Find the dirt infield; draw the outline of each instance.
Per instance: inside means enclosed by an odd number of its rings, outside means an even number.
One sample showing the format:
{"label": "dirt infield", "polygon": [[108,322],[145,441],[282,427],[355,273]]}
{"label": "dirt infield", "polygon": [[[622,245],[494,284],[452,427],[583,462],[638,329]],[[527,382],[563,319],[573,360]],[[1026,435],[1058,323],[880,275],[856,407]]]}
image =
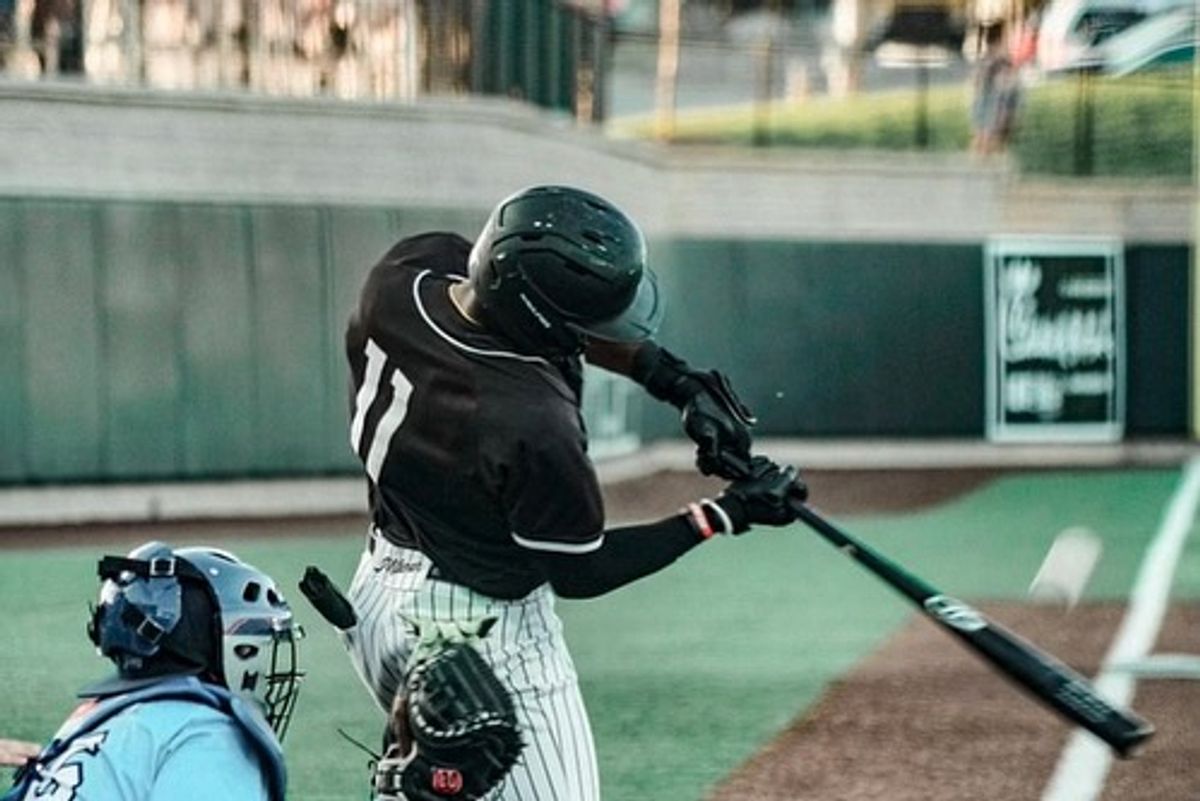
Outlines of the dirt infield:
{"label": "dirt infield", "polygon": [[[1031,801],[1041,797],[1069,734],[1069,727],[927,621],[917,618],[850,673],[831,686],[815,706],[717,788],[708,801],[798,801],[809,798],[824,801],[967,801]],[[1135,704],[1138,711],[1156,723],[1158,732],[1141,758],[1114,763],[1102,800],[1113,801],[1193,801],[1200,796],[1200,777],[1194,768],[1200,755],[1200,681],[1155,680],[1139,682]],[[1094,674],[1124,610],[1118,605],[1082,605],[1070,611],[1024,605],[983,605],[983,611],[1089,675]],[[1159,649],[1200,651],[1200,606],[1173,608],[1165,623]]]}

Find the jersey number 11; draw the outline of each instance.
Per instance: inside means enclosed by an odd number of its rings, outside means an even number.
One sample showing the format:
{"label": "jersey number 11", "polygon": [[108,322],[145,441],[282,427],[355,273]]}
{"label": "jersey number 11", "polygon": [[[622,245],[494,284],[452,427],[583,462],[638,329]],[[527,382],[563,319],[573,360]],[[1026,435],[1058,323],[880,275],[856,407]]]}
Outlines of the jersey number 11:
{"label": "jersey number 11", "polygon": [[[353,417],[350,430],[350,444],[363,461],[368,475],[373,482],[377,482],[391,439],[405,418],[413,386],[398,368],[384,374],[388,356],[373,339],[368,339],[365,346],[366,366],[363,380],[356,393]],[[368,426],[368,415],[381,398],[387,398],[387,407],[374,418],[374,426]]]}

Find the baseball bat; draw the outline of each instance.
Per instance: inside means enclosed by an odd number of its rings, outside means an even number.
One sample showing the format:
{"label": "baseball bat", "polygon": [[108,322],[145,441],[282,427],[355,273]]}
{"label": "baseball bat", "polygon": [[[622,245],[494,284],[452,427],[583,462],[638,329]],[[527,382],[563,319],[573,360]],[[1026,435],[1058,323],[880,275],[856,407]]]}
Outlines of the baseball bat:
{"label": "baseball bat", "polygon": [[958,638],[992,665],[1053,709],[1103,740],[1123,758],[1135,755],[1138,749],[1154,732],[1153,725],[1130,711],[1117,707],[1100,696],[1088,680],[1057,659],[1026,640],[998,625],[970,606],[947,595],[825,519],[799,499],[791,499],[790,504],[797,518],[909,599],[933,621]]}

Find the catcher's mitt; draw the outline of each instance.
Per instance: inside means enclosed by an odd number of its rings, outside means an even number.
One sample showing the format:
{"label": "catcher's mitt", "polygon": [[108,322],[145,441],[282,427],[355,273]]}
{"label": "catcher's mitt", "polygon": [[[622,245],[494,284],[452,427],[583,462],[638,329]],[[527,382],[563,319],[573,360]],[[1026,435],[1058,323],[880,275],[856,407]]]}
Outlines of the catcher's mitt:
{"label": "catcher's mitt", "polygon": [[397,740],[376,766],[375,789],[381,799],[404,799],[408,801],[468,801],[483,797],[505,777],[515,763],[523,747],[510,694],[473,646],[465,642],[450,643],[418,663],[410,672],[404,695],[393,708],[391,725]]}

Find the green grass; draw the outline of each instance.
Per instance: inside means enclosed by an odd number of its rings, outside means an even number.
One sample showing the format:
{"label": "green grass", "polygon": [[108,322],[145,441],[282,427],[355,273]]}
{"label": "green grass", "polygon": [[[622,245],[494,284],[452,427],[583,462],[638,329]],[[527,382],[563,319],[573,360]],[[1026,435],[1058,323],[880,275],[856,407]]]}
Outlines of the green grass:
{"label": "green grass", "polygon": [[1186,183],[1192,176],[1193,131],[1191,70],[1117,79],[1095,80],[1085,85],[1076,80],[1053,81],[1027,92],[1021,111],[1019,131],[1013,146],[1023,171],[1058,175],[1089,174],[1119,177],[1156,176]]}
{"label": "green grass", "polygon": [[[559,602],[596,732],[605,801],[694,800],[812,702],[828,683],[873,649],[912,613],[905,601],[816,536],[796,527],[714,542],[691,553],[666,572],[593,601]],[[1055,472],[1008,477],[950,504],[917,515],[845,519],[844,526],[949,593],[972,600],[1021,598],[1053,536],[1070,525],[1086,525],[1102,536],[1106,549],[1088,594],[1094,598],[1124,598],[1179,476],[1176,470]],[[105,672],[82,633],[87,603],[93,596],[95,547],[3,553],[0,557],[0,601],[5,609],[0,684],[21,690],[6,694],[0,734],[39,740],[48,736],[71,707],[71,693],[82,683]],[[364,798],[366,758],[335,733],[339,726],[370,745],[377,742],[380,720],[335,638],[293,589],[305,563],[315,562],[346,583],[357,558],[359,540],[342,531],[327,539],[250,540],[228,547],[280,578],[309,634],[303,654],[309,676],[286,747],[292,778],[291,798],[307,801]],[[1200,599],[1200,543],[1191,542],[1178,571],[1177,596]]]}
{"label": "green grass", "polygon": [[[1192,176],[1193,119],[1190,70],[1166,70],[1119,79],[1099,78],[1083,83],[1076,77],[1050,81],[1024,89],[1011,151],[1021,172],[1058,175],[1089,175],[1132,178],[1152,176],[1163,181],[1187,182]],[[804,101],[712,108],[678,113],[668,139],[676,144],[759,145],[816,149],[902,151],[917,150],[918,93],[911,88],[858,94],[844,98],[816,97]],[[970,140],[969,118],[970,84],[930,86],[926,95],[927,151],[965,152]],[[610,121],[609,132],[618,137],[652,138],[660,133],[653,117],[629,117]]]}
{"label": "green grass", "polygon": [[[758,106],[725,107],[678,113],[669,140],[681,144],[701,144],[708,143],[742,145],[758,144],[811,148],[904,150],[915,149],[918,113],[915,91],[909,89],[855,95],[842,99],[819,97],[800,103],[777,102]],[[930,87],[927,96],[928,146],[929,150],[956,151],[965,149],[970,138],[967,110],[969,102],[967,91],[963,86]],[[649,138],[656,134],[655,121],[650,117],[631,117],[613,121],[608,128],[615,136]]]}

